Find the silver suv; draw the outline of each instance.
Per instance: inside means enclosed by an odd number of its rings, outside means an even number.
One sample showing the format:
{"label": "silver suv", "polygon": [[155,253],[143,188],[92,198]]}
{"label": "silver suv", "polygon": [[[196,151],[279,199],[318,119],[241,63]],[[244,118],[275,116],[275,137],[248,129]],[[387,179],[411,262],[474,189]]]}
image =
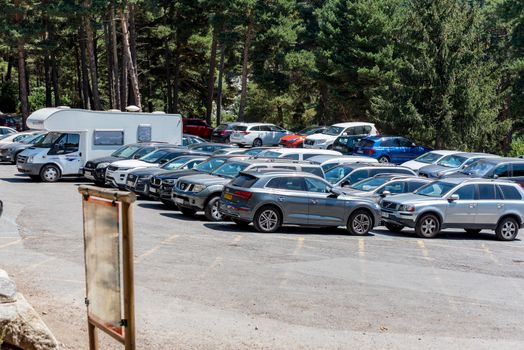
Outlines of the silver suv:
{"label": "silver suv", "polygon": [[477,233],[484,229],[494,230],[498,239],[507,241],[514,240],[523,224],[524,220],[524,190],[518,185],[512,182],[499,180],[450,178],[443,180],[432,182],[420,188],[413,194],[404,194],[395,196],[381,202],[382,218],[387,228],[394,232],[398,232],[406,226],[414,228],[417,235],[424,238],[431,238],[436,236],[443,228],[461,228],[470,233]]}

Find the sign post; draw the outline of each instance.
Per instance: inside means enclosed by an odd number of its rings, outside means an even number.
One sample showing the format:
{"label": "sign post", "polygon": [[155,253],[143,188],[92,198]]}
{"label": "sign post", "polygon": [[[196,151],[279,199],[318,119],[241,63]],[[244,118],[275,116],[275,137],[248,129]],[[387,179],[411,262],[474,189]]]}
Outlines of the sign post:
{"label": "sign post", "polygon": [[124,345],[126,350],[135,350],[134,272],[133,255],[132,204],[137,198],[133,193],[100,188],[92,186],[80,186],[78,190],[82,195],[83,210],[84,246],[86,281],[86,300],[88,324],[89,350],[98,350],[98,338],[97,329],[101,330]]}

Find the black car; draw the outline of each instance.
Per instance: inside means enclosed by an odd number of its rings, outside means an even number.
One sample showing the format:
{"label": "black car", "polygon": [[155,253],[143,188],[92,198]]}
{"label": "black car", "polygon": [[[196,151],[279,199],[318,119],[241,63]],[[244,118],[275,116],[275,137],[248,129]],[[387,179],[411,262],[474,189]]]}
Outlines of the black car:
{"label": "black car", "polygon": [[462,171],[450,174],[445,177],[475,177],[495,179],[501,179],[514,181],[524,187],[524,159],[520,158],[504,158],[487,158],[476,161],[464,169]]}
{"label": "black car", "polygon": [[148,142],[146,143],[139,143],[126,145],[113,152],[110,156],[92,159],[86,163],[83,169],[83,176],[90,180],[94,181],[98,185],[105,185],[106,168],[113,162],[126,159],[137,159],[161,147],[166,147],[167,143],[153,142]]}
{"label": "black car", "polygon": [[340,136],[334,141],[332,150],[341,152],[342,154],[349,155],[353,154],[354,146],[360,141],[364,138],[368,136],[369,135],[342,135],[344,136]]}
{"label": "black car", "polygon": [[207,143],[202,143],[190,145],[188,146],[189,150],[207,154],[212,155],[215,151],[220,150],[226,148],[235,148],[238,146],[229,144],[213,143],[209,143],[205,142]]}
{"label": "black car", "polygon": [[234,126],[238,125],[240,123],[236,122],[231,122],[233,123],[223,123],[217,126],[213,131],[211,135],[211,142],[220,143],[229,143],[230,138],[229,140],[230,135],[233,131]]}

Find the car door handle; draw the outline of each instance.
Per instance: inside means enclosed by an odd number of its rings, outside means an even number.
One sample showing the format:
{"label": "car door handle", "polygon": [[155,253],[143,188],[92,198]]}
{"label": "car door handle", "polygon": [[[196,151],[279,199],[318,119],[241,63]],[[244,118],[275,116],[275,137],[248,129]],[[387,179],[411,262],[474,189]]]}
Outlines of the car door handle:
{"label": "car door handle", "polygon": [[504,204],[498,204],[497,207],[499,209],[503,208],[504,206]]}
{"label": "car door handle", "polygon": [[318,204],[318,201],[313,199],[312,201],[311,199],[311,204]]}
{"label": "car door handle", "polygon": [[281,202],[285,201],[284,200],[284,197],[278,197],[278,201]]}
{"label": "car door handle", "polygon": [[469,208],[475,208],[476,206],[476,204],[469,204]]}

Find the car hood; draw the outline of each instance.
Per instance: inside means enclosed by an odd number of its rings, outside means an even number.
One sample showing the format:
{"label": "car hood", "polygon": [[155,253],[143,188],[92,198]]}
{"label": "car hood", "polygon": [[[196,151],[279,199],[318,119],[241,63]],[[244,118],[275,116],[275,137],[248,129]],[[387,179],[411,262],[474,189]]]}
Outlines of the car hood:
{"label": "car hood", "polygon": [[179,181],[183,181],[188,183],[197,184],[204,184],[210,186],[210,185],[225,184],[231,181],[233,179],[207,174],[197,174],[199,175],[186,176],[179,179]]}
{"label": "car hood", "polygon": [[156,167],[150,167],[148,168],[143,168],[131,171],[130,174],[141,177],[146,176],[154,175],[162,171],[163,170]]}
{"label": "car hood", "polygon": [[124,159],[116,157],[110,156],[106,156],[108,157],[102,157],[93,159],[89,161],[89,162],[94,164],[95,166],[102,163],[111,163],[119,161]]}
{"label": "car hood", "polygon": [[139,160],[133,159],[129,159],[127,160],[122,160],[111,163],[111,165],[116,167],[123,168],[129,168],[148,167],[155,167],[159,165],[155,163],[149,163]]}
{"label": "car hood", "polygon": [[434,164],[436,165],[428,165],[421,168],[419,170],[420,173],[431,174],[435,175],[440,173],[447,174],[455,172],[459,169],[457,168],[452,168],[439,165]]}
{"label": "car hood", "polygon": [[374,191],[361,191],[361,190],[341,188],[345,195],[351,196],[362,197],[371,197],[375,196],[375,195]]}
{"label": "car hood", "polygon": [[431,164],[421,162],[414,160],[410,160],[412,161],[408,161],[401,164],[401,166],[407,167],[413,170],[418,170],[422,168],[427,166],[431,166]]}
{"label": "car hood", "polygon": [[159,172],[161,173],[156,174],[156,177],[162,179],[177,179],[184,176],[196,175],[200,173],[196,170],[188,169],[179,169],[181,170],[165,171],[166,170]]}
{"label": "car hood", "polygon": [[33,156],[41,154],[47,154],[48,151],[49,153],[49,148],[41,148],[29,147],[22,152],[21,155],[26,156]]}
{"label": "car hood", "polygon": [[295,139],[305,139],[305,137],[297,134],[290,134],[285,136],[284,136],[280,139],[283,141],[289,141]]}
{"label": "car hood", "polygon": [[24,149],[28,148],[32,146],[31,144],[28,144],[16,142],[17,143],[13,143],[0,146],[0,149],[6,149],[17,150]]}
{"label": "car hood", "polygon": [[315,134],[307,137],[306,139],[311,140],[324,140],[335,139],[339,136],[337,135],[333,136],[325,134]]}
{"label": "car hood", "polygon": [[419,202],[423,202],[439,200],[443,200],[442,198],[438,197],[432,197],[419,195],[411,193],[407,194],[399,194],[392,196],[388,196],[385,200],[387,201],[396,203],[401,204],[407,204],[405,203],[415,204]]}

